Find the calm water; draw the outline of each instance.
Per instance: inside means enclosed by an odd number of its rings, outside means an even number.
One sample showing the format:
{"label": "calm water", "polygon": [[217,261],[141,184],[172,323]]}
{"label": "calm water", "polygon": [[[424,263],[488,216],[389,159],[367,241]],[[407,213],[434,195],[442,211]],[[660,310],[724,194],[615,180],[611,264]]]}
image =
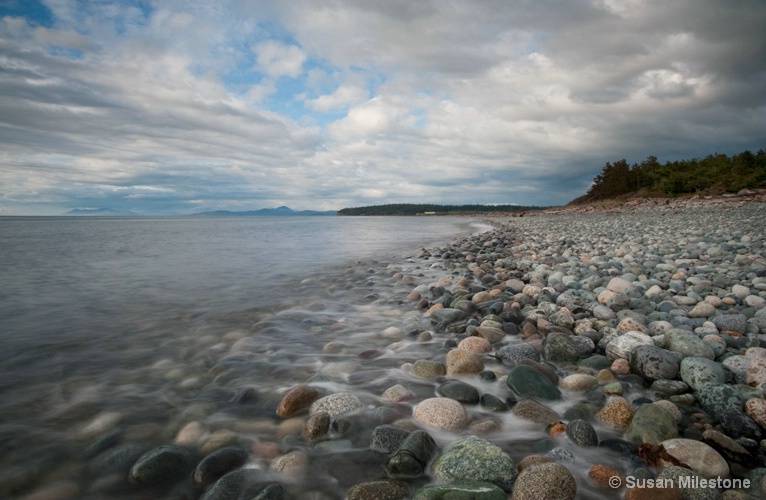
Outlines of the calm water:
{"label": "calm water", "polygon": [[[345,374],[341,357],[335,363],[316,357],[327,341],[385,345],[392,340],[374,337],[392,321],[385,305],[365,308],[367,304],[405,297],[408,287],[395,289],[387,265],[415,252],[417,247],[480,231],[481,223],[463,218],[360,218],[332,217],[184,218],[4,218],[0,221],[0,497],[48,483],[48,474],[75,482],[79,491],[120,491],[119,476],[113,490],[95,484],[106,472],[92,473],[92,459],[81,459],[82,452],[106,431],[118,428],[140,435],[145,446],[161,444],[187,409],[196,405],[224,402],[245,385],[283,390],[322,371]],[[256,331],[259,346],[231,347],[234,342]],[[214,420],[219,413],[213,409],[205,417]],[[273,404],[262,411],[273,414]]]}

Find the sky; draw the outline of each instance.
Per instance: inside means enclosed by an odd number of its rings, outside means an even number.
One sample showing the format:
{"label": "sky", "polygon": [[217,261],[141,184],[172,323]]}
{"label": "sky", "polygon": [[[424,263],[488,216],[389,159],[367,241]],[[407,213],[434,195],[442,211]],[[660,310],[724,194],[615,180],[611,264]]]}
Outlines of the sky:
{"label": "sky", "polygon": [[766,149],[766,2],[759,0],[0,0],[0,215],[57,215],[76,208],[108,208],[144,214],[187,214],[211,210],[252,210],[286,205],[294,209],[334,210],[346,207],[398,203],[561,205],[585,193],[606,162],[640,162],[652,154],[661,162]]}

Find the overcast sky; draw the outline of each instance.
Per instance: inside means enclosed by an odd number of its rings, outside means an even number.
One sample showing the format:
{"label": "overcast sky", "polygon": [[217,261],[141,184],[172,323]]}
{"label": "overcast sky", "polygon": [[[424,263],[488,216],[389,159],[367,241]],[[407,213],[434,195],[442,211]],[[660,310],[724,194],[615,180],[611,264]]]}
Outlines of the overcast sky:
{"label": "overcast sky", "polygon": [[654,154],[661,162],[766,148],[766,0],[755,0],[0,0],[0,214],[59,214],[71,209],[105,207],[149,214],[184,214],[214,209],[247,210],[287,205],[295,209],[329,209],[387,203],[511,203],[529,205],[561,205],[584,193],[606,162],[625,158],[632,164]]}

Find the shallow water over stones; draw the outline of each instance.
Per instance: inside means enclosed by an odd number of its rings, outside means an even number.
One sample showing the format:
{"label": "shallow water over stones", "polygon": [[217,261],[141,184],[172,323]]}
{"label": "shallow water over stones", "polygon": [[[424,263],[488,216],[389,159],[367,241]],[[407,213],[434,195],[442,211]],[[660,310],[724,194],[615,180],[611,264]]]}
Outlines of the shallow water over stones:
{"label": "shallow water over stones", "polygon": [[[739,460],[732,474],[752,478],[765,471],[764,451],[744,411],[761,409],[762,387],[737,387],[735,377],[714,380],[726,397],[718,398],[709,385],[694,377],[655,380],[655,373],[673,374],[675,370],[647,370],[646,364],[630,367],[631,351],[649,345],[669,360],[704,351],[704,360],[724,369],[727,356],[761,359],[751,348],[764,346],[763,311],[753,306],[766,279],[762,228],[766,213],[761,205],[708,208],[676,212],[660,209],[621,215],[528,217],[499,222],[496,229],[440,247],[423,249],[402,262],[362,261],[335,274],[305,278],[293,303],[281,310],[243,312],[210,325],[182,352],[134,372],[121,373],[109,382],[71,381],[56,390],[62,403],[46,418],[45,431],[26,426],[4,427],[3,495],[19,495],[63,482],[75,493],[70,498],[225,498],[247,494],[261,498],[361,498],[384,491],[396,498],[410,497],[445,477],[432,469],[452,443],[478,442],[505,468],[502,476],[466,477],[470,470],[451,463],[449,477],[461,483],[488,482],[510,492],[516,476],[505,467],[538,453],[558,463],[525,473],[524,490],[532,493],[554,473],[577,498],[620,498],[623,492],[598,486],[588,478],[591,470],[616,470],[622,474],[657,473],[638,456],[638,445],[647,440],[654,444],[678,437],[701,440],[703,431],[731,432],[750,460]],[[169,455],[158,451],[164,445],[184,449],[159,463],[165,478],[138,484],[129,482],[129,470],[147,457]],[[191,480],[200,462],[222,476],[205,489]],[[432,438],[416,440],[395,460],[395,479],[386,471],[390,460],[414,429]],[[472,335],[489,341],[491,351],[458,348]],[[727,347],[711,361],[704,337],[718,337]],[[712,318],[689,313],[701,302],[716,304]],[[587,384],[576,387],[559,383],[572,374],[588,375]],[[680,421],[667,409],[650,402],[666,398],[677,407]],[[576,421],[570,432],[552,432],[551,423]],[[627,316],[646,331],[618,329]],[[228,447],[247,453],[245,468],[239,468],[240,452],[220,453]],[[694,350],[675,345],[691,334]],[[512,369],[526,375],[523,380],[507,379]],[[734,404],[748,420],[727,411]],[[437,413],[420,419],[418,408]],[[409,463],[415,473],[399,473]]]}

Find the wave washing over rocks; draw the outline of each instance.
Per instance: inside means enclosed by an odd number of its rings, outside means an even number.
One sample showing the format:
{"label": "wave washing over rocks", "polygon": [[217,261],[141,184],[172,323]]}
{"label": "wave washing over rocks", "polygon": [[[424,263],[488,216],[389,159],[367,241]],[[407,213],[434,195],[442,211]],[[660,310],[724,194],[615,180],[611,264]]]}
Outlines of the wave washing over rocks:
{"label": "wave washing over rocks", "polygon": [[[22,466],[2,472],[3,495],[31,499],[97,498],[310,499],[609,499],[613,498],[754,499],[766,496],[766,253],[764,204],[728,204],[687,208],[648,207],[625,213],[565,214],[494,220],[494,229],[438,248],[422,249],[402,263],[361,262],[332,279],[306,279],[302,286],[314,289],[301,306],[264,315],[252,328],[202,336],[178,361],[159,362],[154,369],[167,384],[148,422],[145,408],[104,409],[83,397],[50,417],[75,436],[44,452],[77,455],[42,473]],[[674,488],[652,489],[653,480]]]}

